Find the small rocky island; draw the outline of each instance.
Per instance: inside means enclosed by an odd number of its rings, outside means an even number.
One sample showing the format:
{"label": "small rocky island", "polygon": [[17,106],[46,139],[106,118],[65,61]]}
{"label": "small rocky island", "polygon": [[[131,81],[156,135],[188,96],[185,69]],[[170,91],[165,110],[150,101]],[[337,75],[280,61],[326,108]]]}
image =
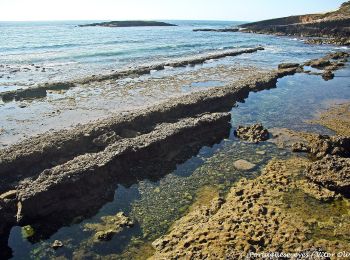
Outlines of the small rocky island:
{"label": "small rocky island", "polygon": [[178,25],[163,22],[153,21],[110,21],[108,22],[102,22],[98,23],[84,24],[78,26],[81,27],[90,27],[94,26],[107,27],[141,27],[148,26],[146,27],[153,26],[176,26]]}

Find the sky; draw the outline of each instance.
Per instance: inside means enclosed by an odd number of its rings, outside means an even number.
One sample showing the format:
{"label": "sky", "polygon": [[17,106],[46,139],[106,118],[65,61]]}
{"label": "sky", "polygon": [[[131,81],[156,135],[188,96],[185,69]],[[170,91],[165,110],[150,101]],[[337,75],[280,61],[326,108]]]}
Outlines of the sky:
{"label": "sky", "polygon": [[183,20],[215,20],[238,21],[254,21],[278,17],[300,14],[323,12],[336,9],[346,0],[0,0],[0,21],[29,21],[72,20]]}

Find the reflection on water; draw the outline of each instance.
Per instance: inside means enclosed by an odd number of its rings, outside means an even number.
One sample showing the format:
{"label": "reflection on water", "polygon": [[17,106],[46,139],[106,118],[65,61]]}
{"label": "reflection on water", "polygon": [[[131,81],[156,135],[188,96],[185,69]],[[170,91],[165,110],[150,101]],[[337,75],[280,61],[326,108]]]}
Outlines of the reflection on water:
{"label": "reflection on water", "polygon": [[[279,80],[277,88],[250,94],[245,102],[232,109],[232,127],[229,138],[220,137],[221,142],[214,145],[210,141],[187,154],[191,157],[188,157],[170,164],[155,160],[148,172],[156,171],[157,165],[164,166],[161,174],[157,174],[158,177],[145,179],[142,175],[133,174],[134,178],[130,181],[116,183],[117,189],[111,189],[112,194],[108,201],[102,202],[97,213],[86,218],[78,217],[72,220],[70,224],[59,228],[47,236],[40,236],[44,231],[33,226],[35,241],[22,236],[22,228],[14,227],[11,232],[8,245],[13,249],[15,258],[24,258],[30,255],[34,258],[39,257],[65,256],[69,259],[73,256],[94,258],[98,255],[118,258],[124,256],[133,257],[136,250],[144,250],[149,254],[153,253],[148,243],[166,232],[173,222],[187,212],[194,201],[199,190],[203,187],[212,187],[223,194],[231,187],[234,182],[243,177],[251,178],[259,174],[261,168],[273,157],[285,158],[291,155],[287,151],[279,149],[270,143],[250,144],[237,140],[232,133],[233,129],[240,124],[247,124],[262,122],[266,128],[277,127],[284,127],[296,130],[315,131],[322,133],[330,133],[330,131],[322,127],[308,124],[304,121],[312,118],[318,110],[323,108],[333,100],[350,100],[350,82],[343,79],[350,75],[350,69],[346,68],[337,72],[334,80],[325,82],[319,76],[303,74],[289,76]],[[98,222],[101,216],[115,214],[122,211],[135,220],[136,225],[117,235],[107,242],[91,243],[92,233],[83,231],[84,224]],[[234,168],[233,162],[239,159],[244,159],[257,165],[252,171],[241,171]],[[64,247],[56,251],[50,248],[50,244],[57,239],[64,243]],[[141,170],[136,167],[134,174]],[[143,164],[138,165],[142,170]]]}

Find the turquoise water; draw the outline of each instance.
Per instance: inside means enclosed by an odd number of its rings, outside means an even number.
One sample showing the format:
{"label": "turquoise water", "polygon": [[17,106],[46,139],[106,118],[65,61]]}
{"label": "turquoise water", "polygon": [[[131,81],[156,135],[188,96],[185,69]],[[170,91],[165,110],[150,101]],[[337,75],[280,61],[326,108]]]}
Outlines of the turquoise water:
{"label": "turquoise water", "polygon": [[312,47],[297,39],[240,33],[231,33],[193,32],[193,28],[219,28],[235,26],[240,22],[190,21],[169,21],[179,26],[173,27],[108,28],[100,27],[78,27],[79,24],[87,23],[92,21],[75,22],[0,22],[0,86],[31,85],[41,82],[79,78],[96,74],[110,73],[112,70],[156,62],[231,48],[246,48],[261,45],[267,49],[264,53],[235,57],[235,61],[246,63],[256,64],[262,66],[273,67],[282,61],[297,60],[302,61],[328,51],[329,47],[322,46]]}

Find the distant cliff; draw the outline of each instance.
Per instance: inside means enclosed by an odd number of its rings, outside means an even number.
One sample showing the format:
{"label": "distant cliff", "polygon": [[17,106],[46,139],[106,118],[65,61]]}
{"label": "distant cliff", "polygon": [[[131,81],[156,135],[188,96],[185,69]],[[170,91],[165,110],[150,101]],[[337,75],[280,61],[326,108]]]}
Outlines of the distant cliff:
{"label": "distant cliff", "polygon": [[287,35],[318,37],[334,38],[334,42],[329,43],[350,44],[350,1],[343,3],[339,9],[335,11],[322,14],[313,14],[294,16],[279,18],[244,24],[240,25],[244,32],[249,32],[266,34]]}
{"label": "distant cliff", "polygon": [[132,27],[151,26],[176,26],[178,25],[163,22],[151,21],[109,21],[111,22],[107,22],[95,23],[79,25],[79,27],[102,26],[100,27]]}

